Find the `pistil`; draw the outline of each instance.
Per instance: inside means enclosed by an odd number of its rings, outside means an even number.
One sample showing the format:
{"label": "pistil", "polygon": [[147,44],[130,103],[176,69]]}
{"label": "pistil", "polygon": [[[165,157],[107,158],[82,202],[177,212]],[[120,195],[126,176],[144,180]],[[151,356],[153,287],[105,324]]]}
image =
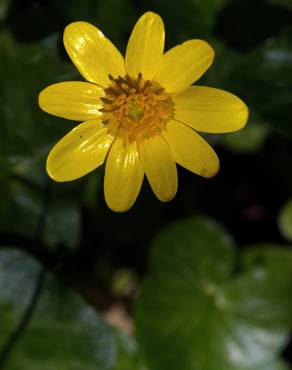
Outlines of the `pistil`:
{"label": "pistil", "polygon": [[144,80],[140,72],[136,79],[129,76],[114,78],[109,76],[111,83],[109,87],[104,90],[105,96],[101,99],[103,103],[102,111],[102,120],[111,135],[122,138],[125,144],[134,141],[138,143],[144,139],[158,134],[165,129],[168,121],[174,117],[174,105],[170,97],[164,89],[155,81]]}

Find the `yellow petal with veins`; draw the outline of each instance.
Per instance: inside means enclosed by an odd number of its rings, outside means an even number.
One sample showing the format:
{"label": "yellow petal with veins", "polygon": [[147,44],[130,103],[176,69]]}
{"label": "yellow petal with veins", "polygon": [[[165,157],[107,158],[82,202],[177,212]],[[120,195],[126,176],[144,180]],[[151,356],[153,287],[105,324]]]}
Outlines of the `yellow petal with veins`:
{"label": "yellow petal with veins", "polygon": [[99,29],[86,22],[75,22],[68,25],[65,30],[63,39],[65,47],[71,59],[79,71],[87,81],[95,83],[105,87],[109,84],[108,75],[110,74],[114,77],[122,76],[125,74],[124,67],[124,60],[121,54],[111,42],[104,35]]}
{"label": "yellow petal with veins", "polygon": [[170,147],[160,134],[146,139],[141,142],[138,149],[142,164],[151,187],[156,196],[162,201],[165,202],[171,200],[175,195],[177,191],[178,182],[176,164]]}
{"label": "yellow petal with veins", "polygon": [[82,123],[73,129],[56,144],[50,152],[47,161],[47,171],[50,177],[56,181],[62,182],[69,181],[79,178],[92,171],[104,162],[104,160],[112,142],[113,138],[107,134],[107,130],[103,126],[98,120],[92,120]]}
{"label": "yellow petal with veins", "polygon": [[125,146],[121,138],[117,138],[114,142],[110,150],[106,163],[104,183],[105,200],[109,208],[117,212],[123,212],[132,207],[140,191],[144,175],[143,169],[141,165],[137,149],[136,143],[134,142]]}
{"label": "yellow petal with veins", "polygon": [[175,104],[175,118],[180,121],[181,121],[199,131],[211,133],[219,133],[230,132],[238,130],[245,126],[248,118],[248,109],[244,102],[231,93],[219,89],[200,86],[192,86],[178,93],[172,95],[172,98]]}
{"label": "yellow petal with veins", "polygon": [[163,136],[171,148],[176,162],[187,169],[201,176],[208,178],[213,176],[219,171],[219,160],[216,154],[209,144],[192,129],[181,123],[173,120],[168,122],[166,131],[163,131]]}
{"label": "yellow petal with veins", "polygon": [[138,20],[133,30],[128,43],[125,59],[125,65],[126,73],[135,79],[138,75],[138,73],[142,73],[144,79],[151,80],[156,72],[162,59],[164,44],[165,33],[164,32],[164,27],[162,19],[156,14],[151,12],[147,12]]}
{"label": "yellow petal with veins", "polygon": [[84,121],[96,118],[102,115],[99,111],[102,106],[100,99],[104,94],[103,89],[92,83],[78,82],[63,82],[51,85],[44,89],[39,96],[39,106],[48,113],[69,119],[79,121]]}
{"label": "yellow petal with veins", "polygon": [[160,67],[157,73],[154,77],[169,93],[177,91],[185,88],[198,80],[211,65],[214,57],[214,51],[208,43],[202,40],[190,40],[171,49],[164,54]]}

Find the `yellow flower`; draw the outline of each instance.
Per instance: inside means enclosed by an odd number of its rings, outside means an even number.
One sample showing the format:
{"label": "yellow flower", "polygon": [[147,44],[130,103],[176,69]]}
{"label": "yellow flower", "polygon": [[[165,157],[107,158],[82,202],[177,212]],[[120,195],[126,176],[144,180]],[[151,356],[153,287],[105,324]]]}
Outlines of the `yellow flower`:
{"label": "yellow flower", "polygon": [[168,201],[175,196],[178,184],[176,163],[197,174],[207,178],[214,176],[219,171],[219,161],[217,155],[209,145],[197,132],[220,133],[238,130],[246,124],[248,113],[246,105],[237,97],[230,93],[214,88],[190,85],[200,78],[213,62],[214,52],[207,42],[197,39],[189,40],[164,53],[164,27],[162,19],[156,14],[147,11],[138,21],[133,30],[128,43],[125,59],[100,30],[86,22],[75,22],[66,27],[64,34],[64,45],[71,59],[81,74],[89,82],[65,82],[52,85],[43,90],[39,96],[39,105],[45,111],[54,115],[78,121],[85,121],[71,131],[52,148],[47,160],[47,172],[52,179],[62,182],[77,179],[92,171],[106,161],[104,184],[105,199],[109,207],[115,211],[126,211],[133,205],[139,193],[145,173],[155,195],[162,201]]}

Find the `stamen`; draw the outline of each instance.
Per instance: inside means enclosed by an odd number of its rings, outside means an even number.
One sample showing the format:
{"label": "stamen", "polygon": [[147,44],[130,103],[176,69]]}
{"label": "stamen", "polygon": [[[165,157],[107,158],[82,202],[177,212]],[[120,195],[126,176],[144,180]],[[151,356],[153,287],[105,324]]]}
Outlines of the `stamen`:
{"label": "stamen", "polygon": [[125,145],[130,142],[135,141],[138,143],[142,140],[158,134],[165,130],[167,122],[174,116],[174,105],[170,97],[163,88],[156,81],[144,80],[140,72],[137,78],[131,78],[128,74],[124,77],[113,78],[113,75],[108,75],[111,82],[109,87],[104,90],[105,96],[101,98],[103,106],[100,110],[102,117],[103,124],[107,127],[109,133],[116,137],[122,137]]}
{"label": "stamen", "polygon": [[101,98],[102,102],[103,102],[107,104],[112,104],[113,100],[108,98],[101,97],[100,100]]}

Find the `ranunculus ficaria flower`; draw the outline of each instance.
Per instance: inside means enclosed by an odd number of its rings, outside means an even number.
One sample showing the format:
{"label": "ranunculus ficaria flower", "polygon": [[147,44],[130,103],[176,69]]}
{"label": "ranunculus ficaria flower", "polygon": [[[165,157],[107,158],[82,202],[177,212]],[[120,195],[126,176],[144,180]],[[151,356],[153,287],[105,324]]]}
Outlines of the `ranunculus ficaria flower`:
{"label": "ranunculus ficaria flower", "polygon": [[104,190],[106,203],[114,211],[126,211],[133,205],[139,193],[145,173],[155,195],[164,202],[173,198],[177,192],[178,180],[176,163],[201,176],[209,178],[215,175],[219,169],[219,159],[214,151],[197,132],[222,133],[239,130],[247,123],[248,109],[240,99],[231,93],[215,88],[191,85],[199,79],[212,63],[214,56],[214,51],[208,43],[202,40],[194,39],[185,42],[164,53],[164,27],[162,19],[156,14],[147,11],[138,21],[133,30],[128,43],[125,59],[116,48],[99,29],[86,22],[74,22],[67,26],[64,33],[64,45],[72,61],[87,82],[62,82],[47,87],[39,94],[39,105],[45,111],[54,115],[77,121],[83,121],[56,144],[49,154],[47,161],[47,172],[52,179],[61,182],[77,179],[94,170],[105,162]]}

